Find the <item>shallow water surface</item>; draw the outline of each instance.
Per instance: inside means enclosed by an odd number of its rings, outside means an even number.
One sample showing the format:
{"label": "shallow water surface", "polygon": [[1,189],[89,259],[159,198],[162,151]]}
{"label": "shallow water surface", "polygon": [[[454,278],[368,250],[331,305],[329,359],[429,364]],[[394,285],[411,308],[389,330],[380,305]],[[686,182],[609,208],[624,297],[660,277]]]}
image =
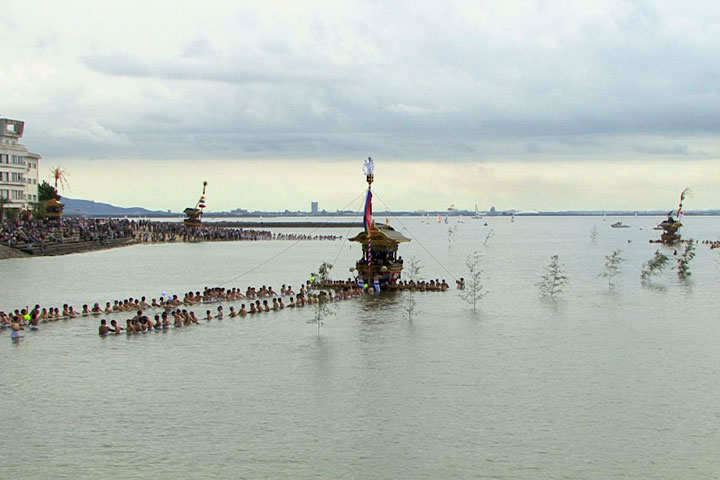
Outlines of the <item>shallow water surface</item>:
{"label": "shallow water surface", "polygon": [[[699,244],[690,281],[680,281],[670,269],[648,286],[640,285],[640,269],[659,246],[647,244],[658,218],[623,219],[632,229],[612,229],[600,218],[489,218],[427,225],[415,217],[392,220],[393,226],[416,239],[400,249],[405,260],[419,258],[424,278],[466,277],[465,260],[474,249],[483,253],[483,283],[488,292],[475,313],[455,292],[415,294],[418,310],[410,321],[404,308],[408,293],[374,296],[340,302],[318,334],[309,308],[211,322],[161,333],[98,338],[96,317],[47,323],[14,346],[4,331],[0,349],[4,448],[0,454],[0,478],[553,478],[714,478],[720,458],[720,374],[717,252]],[[357,244],[306,241],[217,243],[140,246],[68,256],[0,261],[1,310],[24,306],[73,304],[199,290],[205,286],[292,285],[296,288],[325,260],[335,264],[333,276],[343,279],[361,252]],[[558,254],[571,282],[555,301],[540,299],[535,286],[552,254]],[[718,218],[687,217],[684,237],[717,239]],[[600,277],[606,256],[619,247],[626,259],[613,292]],[[594,225],[599,229],[596,240],[589,238]],[[448,228],[458,228],[449,243]],[[347,236],[346,229],[326,232]],[[201,316],[206,306],[193,308]]]}

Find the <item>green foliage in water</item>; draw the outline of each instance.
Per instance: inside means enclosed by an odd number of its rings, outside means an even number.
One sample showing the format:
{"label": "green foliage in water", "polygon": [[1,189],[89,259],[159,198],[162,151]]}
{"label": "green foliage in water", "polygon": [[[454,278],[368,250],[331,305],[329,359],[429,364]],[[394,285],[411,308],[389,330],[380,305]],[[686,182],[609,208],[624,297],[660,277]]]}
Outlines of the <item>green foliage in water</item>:
{"label": "green foliage in water", "polygon": [[538,288],[541,297],[550,298],[554,298],[562,292],[564,287],[570,282],[559,262],[559,255],[553,255],[549,264],[546,268],[545,274],[541,277],[541,281],[536,284]]}
{"label": "green foliage in water", "polygon": [[645,282],[649,281],[664,270],[668,262],[668,257],[662,253],[661,254],[658,249],[655,253],[653,258],[644,263],[641,273],[641,280]]}
{"label": "green foliage in water", "polygon": [[319,338],[320,332],[320,328],[325,324],[324,322],[326,318],[335,314],[335,305],[331,297],[323,291],[317,296],[317,300],[314,304],[313,317],[306,322],[309,324],[315,324],[317,327],[317,333]]}
{"label": "green foliage in water", "polygon": [[[405,269],[408,280],[416,282],[420,279],[419,274],[422,268],[421,263],[414,255],[407,264]],[[408,315],[408,320],[411,320],[415,314],[420,313],[416,306],[415,294],[415,290],[410,290],[406,292],[406,300],[404,305],[404,309]]]}
{"label": "green foliage in water", "polygon": [[488,233],[483,243],[486,248],[488,245],[489,240],[494,237],[494,232],[492,228]]}
{"label": "green foliage in water", "polygon": [[325,282],[329,280],[329,274],[333,267],[333,265],[328,262],[323,262],[320,266],[318,270],[318,275],[321,282]]}
{"label": "green foliage in water", "polygon": [[608,286],[611,290],[617,285],[614,283],[614,279],[620,272],[620,266],[625,259],[621,256],[622,250],[618,249],[613,251],[611,255],[605,256],[606,261],[605,266],[605,271],[598,276],[608,278]]}
{"label": "green foliage in water", "polygon": [[677,271],[679,278],[683,280],[690,276],[691,276],[690,268],[689,264],[695,255],[695,242],[691,239],[689,239],[685,247],[683,252],[677,260]]}
{"label": "green foliage in water", "polygon": [[476,311],[478,301],[486,294],[486,292],[482,283],[482,271],[481,266],[482,256],[480,252],[476,251],[467,256],[466,264],[468,271],[465,287],[460,293],[461,298],[473,306],[473,311]]}

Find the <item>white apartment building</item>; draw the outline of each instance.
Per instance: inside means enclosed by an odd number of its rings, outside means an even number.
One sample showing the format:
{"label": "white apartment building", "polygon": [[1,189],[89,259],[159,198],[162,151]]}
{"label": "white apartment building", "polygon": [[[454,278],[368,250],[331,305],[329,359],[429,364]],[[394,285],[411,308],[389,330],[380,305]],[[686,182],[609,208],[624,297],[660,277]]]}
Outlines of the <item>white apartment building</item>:
{"label": "white apartment building", "polygon": [[10,200],[5,204],[5,209],[16,209],[20,210],[29,208],[31,203],[38,201],[39,161],[40,155],[28,152],[26,147],[17,142],[23,136],[24,122],[0,117],[0,197]]}

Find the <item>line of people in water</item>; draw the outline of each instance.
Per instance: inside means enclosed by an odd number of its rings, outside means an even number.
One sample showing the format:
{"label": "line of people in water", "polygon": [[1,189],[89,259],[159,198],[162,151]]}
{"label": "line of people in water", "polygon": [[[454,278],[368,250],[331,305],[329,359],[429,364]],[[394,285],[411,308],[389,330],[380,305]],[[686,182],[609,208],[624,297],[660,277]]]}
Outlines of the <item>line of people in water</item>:
{"label": "line of people in water", "polygon": [[[237,309],[231,305],[228,313],[230,317],[289,308],[302,307],[309,303],[314,303],[319,295],[310,292],[312,285],[308,280],[296,293],[291,285],[282,285],[279,292],[275,291],[272,286],[248,287],[244,290],[240,288],[206,287],[201,291],[188,291],[180,299],[179,295],[162,296],[148,300],[145,296],[105,302],[103,307],[99,301],[91,305],[85,303],[80,311],[67,304],[62,307],[42,307],[38,304],[31,308],[27,307],[9,312],[0,311],[0,330],[10,329],[13,339],[27,326],[30,330],[39,330],[41,323],[72,319],[83,316],[97,316],[129,312],[145,312],[156,309],[162,309],[164,314],[173,317],[172,325],[177,325],[176,316],[179,316],[183,324],[197,320],[192,317],[184,318],[182,307],[187,307],[225,302],[248,301],[248,308],[243,304]],[[341,294],[336,293],[331,296],[333,300],[345,299],[361,295],[363,290],[357,287],[347,290]],[[220,304],[218,315],[222,317],[225,312]],[[136,314],[138,321],[145,315]]]}
{"label": "line of people in water", "polygon": [[135,240],[140,243],[192,242],[218,241],[265,240],[273,240],[272,232],[265,230],[253,230],[249,229],[217,227],[210,224],[205,224],[201,226],[188,226],[181,222],[150,222],[140,225],[135,235]]}
{"label": "line of people in water", "polygon": [[263,287],[259,290],[255,288],[248,288],[249,295],[244,295],[236,289],[232,289],[223,299],[228,300],[235,300],[243,298],[248,300],[249,309],[244,302],[237,309],[235,305],[230,305],[227,312],[222,304],[212,309],[207,309],[200,319],[192,308],[176,308],[180,305],[185,306],[220,302],[214,294],[208,297],[191,292],[185,295],[185,299],[180,304],[176,296],[165,304],[164,311],[151,317],[140,308],[132,318],[126,319],[124,327],[113,318],[108,325],[107,319],[101,319],[97,334],[103,336],[124,334],[138,334],[164,331],[174,328],[181,328],[215,320],[251,316],[264,313],[275,312],[286,309],[295,309],[324,302],[344,300],[362,295],[362,290],[358,287],[339,293],[331,291],[309,292],[304,285],[296,295],[289,296],[293,288],[283,286],[287,301],[281,296],[273,296],[274,292],[271,287]]}
{"label": "line of people in water", "polygon": [[[415,281],[411,280],[406,281],[400,280],[395,283],[384,286],[383,288],[388,291],[444,291],[448,290],[449,286],[445,279],[437,279],[428,281],[422,280]],[[340,290],[347,288],[352,288],[353,285],[357,286],[357,281],[350,278],[343,280],[330,280],[318,283],[321,288]],[[373,287],[369,285],[364,285],[365,289]]]}
{"label": "line of people in water", "polygon": [[[146,296],[110,301],[104,303],[84,304],[79,311],[69,304],[58,307],[42,307],[37,303],[33,308],[27,307],[7,313],[0,311],[0,330],[11,329],[11,338],[16,338],[24,327],[38,331],[41,323],[72,319],[83,316],[101,316],[133,312],[133,317],[126,320],[124,327],[115,320],[101,322],[101,329],[106,333],[135,332],[162,327],[175,327],[194,324],[201,321],[189,307],[226,302],[248,301],[237,307],[230,305],[226,316],[233,317],[300,307],[324,300],[337,301],[361,296],[373,287],[368,285],[359,285],[357,281],[350,278],[344,281],[308,281],[296,292],[291,285],[282,285],[279,292],[268,286],[240,288],[206,287],[201,291],[189,291],[181,295],[165,295],[148,300]],[[401,281],[386,288],[389,290],[430,291],[447,291],[448,285],[444,279],[425,281]],[[224,318],[226,312],[221,304],[212,310],[207,310],[202,319]],[[151,319],[148,310],[163,310]],[[312,289],[324,289],[319,293],[312,293]]]}
{"label": "line of people in water", "polygon": [[708,245],[710,249],[713,249],[720,248],[720,240],[706,240],[701,242],[703,243],[701,244]]}
{"label": "line of people in water", "polygon": [[165,223],[153,225],[153,230],[138,230],[134,239],[139,243],[158,243],[218,241],[237,241],[248,240],[252,241],[265,240],[337,240],[343,237],[334,235],[316,235],[292,233],[274,233],[264,230],[255,230],[239,228],[217,227],[205,225],[201,227],[190,227],[176,223],[170,224]]}
{"label": "line of people in water", "polygon": [[273,235],[273,240],[311,240],[315,241],[320,240],[328,240],[332,241],[342,239],[342,236],[332,235],[313,235],[307,234],[285,233],[277,233]]}
{"label": "line of people in water", "polygon": [[124,327],[114,319],[108,324],[106,319],[102,319],[98,328],[99,336],[118,335],[123,333],[130,334],[156,332],[177,328],[187,327],[198,324],[202,321],[221,320],[228,318],[244,317],[262,313],[275,312],[289,308],[299,308],[330,300],[334,301],[345,299],[345,297],[322,291],[318,293],[299,294],[293,297],[289,297],[287,305],[282,297],[261,300],[249,301],[250,309],[244,303],[238,308],[231,304],[226,313],[223,305],[219,305],[214,309],[205,310],[205,315],[200,319],[193,310],[186,308],[171,309],[155,315],[151,318],[139,309],[134,316],[126,320]]}

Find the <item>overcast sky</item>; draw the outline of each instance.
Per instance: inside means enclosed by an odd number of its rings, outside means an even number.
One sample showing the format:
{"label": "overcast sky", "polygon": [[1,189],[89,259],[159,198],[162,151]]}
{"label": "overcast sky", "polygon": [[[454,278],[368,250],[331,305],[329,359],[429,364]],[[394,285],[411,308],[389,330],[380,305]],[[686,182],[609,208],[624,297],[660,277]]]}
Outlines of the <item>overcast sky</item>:
{"label": "overcast sky", "polygon": [[0,37],[3,47],[3,73],[0,77],[0,116],[26,121],[24,145],[42,156],[42,175],[58,164],[70,172],[68,197],[178,211],[195,203],[203,180],[208,180],[208,209],[308,209],[311,199],[330,210],[344,207],[363,191],[362,161],[371,154],[377,161],[376,191],[392,209],[442,209],[452,203],[461,208],[539,209],[671,209],[685,186],[695,191],[685,208],[720,208],[720,3],[704,1],[405,1],[121,1],[0,1]]}

